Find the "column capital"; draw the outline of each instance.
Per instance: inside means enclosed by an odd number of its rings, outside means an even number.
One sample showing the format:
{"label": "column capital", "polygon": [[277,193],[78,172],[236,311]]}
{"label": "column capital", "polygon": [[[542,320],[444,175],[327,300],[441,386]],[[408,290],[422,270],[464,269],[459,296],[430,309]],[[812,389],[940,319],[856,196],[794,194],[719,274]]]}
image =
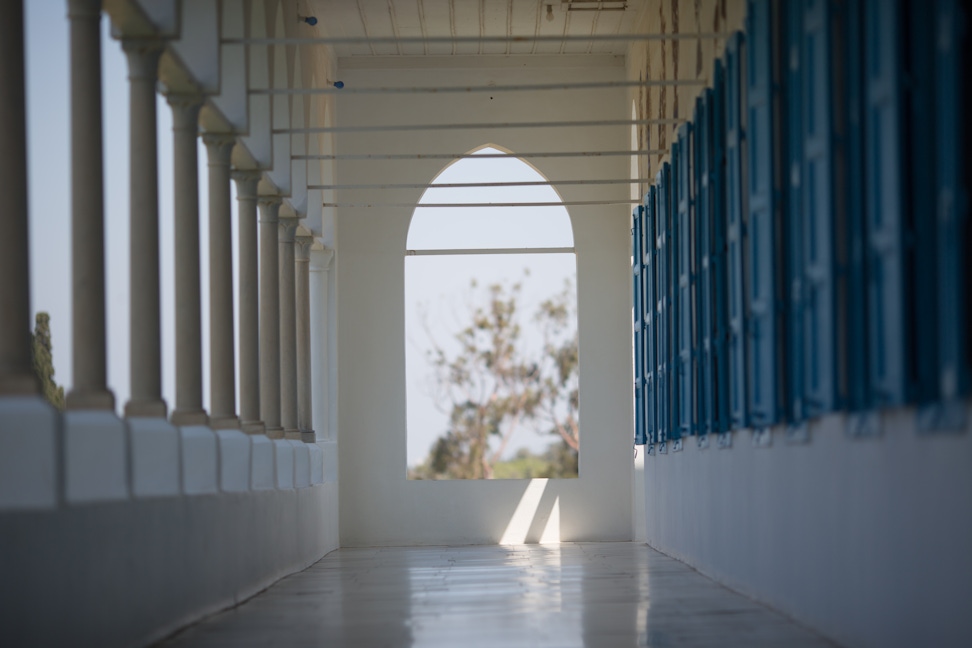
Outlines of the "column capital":
{"label": "column capital", "polygon": [[208,161],[208,166],[229,166],[232,151],[237,141],[236,136],[231,133],[203,133],[202,140],[207,149]]}
{"label": "column capital", "polygon": [[204,96],[200,94],[180,93],[167,93],[165,97],[173,112],[173,131],[191,131],[195,137],[198,130],[198,118],[200,110],[205,100]]}
{"label": "column capital", "polygon": [[101,11],[101,0],[68,0],[68,19],[81,18],[98,18],[100,21]]}
{"label": "column capital", "polygon": [[286,243],[294,243],[296,231],[299,224],[299,218],[296,216],[278,216],[279,234],[279,241]]}
{"label": "column capital", "polygon": [[276,224],[278,220],[279,209],[282,203],[282,199],[278,196],[274,195],[262,195],[257,197],[258,203],[260,210],[259,223],[271,223]]}
{"label": "column capital", "polygon": [[129,73],[128,77],[130,81],[145,80],[155,82],[158,76],[158,63],[165,46],[165,40],[160,38],[123,38],[122,47],[127,56],[129,67]]}
{"label": "column capital", "polygon": [[231,177],[237,184],[237,200],[257,200],[257,185],[262,175],[261,171],[254,169],[233,169],[231,172]]}
{"label": "column capital", "polygon": [[323,245],[316,241],[310,251],[310,270],[314,272],[328,272],[334,256],[334,250]]}
{"label": "column capital", "polygon": [[309,262],[310,250],[314,242],[313,236],[307,235],[297,235],[295,238],[295,251],[296,261],[305,263]]}

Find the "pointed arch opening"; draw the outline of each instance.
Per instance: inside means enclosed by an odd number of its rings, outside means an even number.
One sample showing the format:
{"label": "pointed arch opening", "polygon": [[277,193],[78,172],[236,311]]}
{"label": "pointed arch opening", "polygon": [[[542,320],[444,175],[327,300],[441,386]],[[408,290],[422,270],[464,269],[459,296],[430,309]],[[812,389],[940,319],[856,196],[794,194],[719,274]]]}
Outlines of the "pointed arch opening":
{"label": "pointed arch opening", "polygon": [[[405,317],[407,437],[407,472],[410,479],[576,478],[579,464],[579,357],[576,306],[576,261],[570,217],[558,192],[537,169],[497,145],[485,145],[443,169],[420,197],[410,223],[405,250]],[[488,157],[503,152],[510,157]]]}

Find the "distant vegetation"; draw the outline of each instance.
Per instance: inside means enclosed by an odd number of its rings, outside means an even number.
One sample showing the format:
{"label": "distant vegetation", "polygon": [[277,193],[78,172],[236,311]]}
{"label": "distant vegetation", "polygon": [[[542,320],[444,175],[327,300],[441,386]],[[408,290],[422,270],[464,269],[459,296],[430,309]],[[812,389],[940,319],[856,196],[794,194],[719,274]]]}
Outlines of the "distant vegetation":
{"label": "distant vegetation", "polygon": [[54,377],[55,372],[53,363],[50,327],[50,315],[46,312],[38,312],[35,317],[35,329],[31,336],[32,340],[32,353],[33,369],[43,396],[53,405],[59,409],[64,410],[64,389],[55,382]]}
{"label": "distant vegetation", "polygon": [[[540,304],[532,320],[542,335],[543,347],[537,355],[524,352],[518,305],[522,284],[493,284],[482,290],[473,280],[468,293],[485,306],[470,306],[469,324],[454,336],[461,350],[452,356],[434,341],[427,355],[433,371],[438,407],[450,416],[447,430],[435,441],[424,463],[408,471],[411,479],[481,479],[577,476],[579,439],[578,345],[573,284],[568,281],[561,292]],[[516,432],[523,431],[550,436],[555,439],[541,455],[522,448],[510,459],[502,459]]]}

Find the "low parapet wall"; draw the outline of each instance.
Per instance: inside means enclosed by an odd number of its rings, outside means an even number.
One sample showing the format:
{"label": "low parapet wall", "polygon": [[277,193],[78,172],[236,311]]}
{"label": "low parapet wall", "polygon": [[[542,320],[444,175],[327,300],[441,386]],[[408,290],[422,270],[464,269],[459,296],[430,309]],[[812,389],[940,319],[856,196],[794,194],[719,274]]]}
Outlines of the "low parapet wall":
{"label": "low parapet wall", "polygon": [[[70,455],[70,434],[57,414],[27,402],[0,401],[0,585],[0,646],[133,646],[149,644],[208,614],[240,602],[283,577],[307,567],[338,546],[337,484],[332,474],[325,482],[324,453],[318,445],[238,435],[227,440],[210,431],[214,453],[187,454],[185,439],[176,440],[177,453],[138,456],[136,432],[122,421],[121,453],[107,452],[124,458],[122,486],[106,487],[110,480],[99,481],[97,462]],[[215,488],[188,488],[187,478],[193,474]],[[79,484],[100,495],[77,498]],[[164,494],[144,495],[146,479],[155,485],[147,491]],[[32,421],[36,429],[26,429],[21,423]],[[81,480],[66,478],[70,469]],[[192,435],[198,443],[200,429]]]}

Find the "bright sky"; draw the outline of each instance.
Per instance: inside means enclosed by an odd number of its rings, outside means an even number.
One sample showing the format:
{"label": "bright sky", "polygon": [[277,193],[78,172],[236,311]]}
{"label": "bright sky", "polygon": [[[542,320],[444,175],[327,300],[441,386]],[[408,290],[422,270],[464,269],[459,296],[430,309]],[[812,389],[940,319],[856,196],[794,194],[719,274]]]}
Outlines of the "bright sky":
{"label": "bright sky", "polygon": [[[48,311],[51,321],[55,379],[69,391],[72,385],[71,224],[69,34],[65,0],[32,0],[26,4],[28,148],[32,311]],[[428,304],[435,334],[447,342],[458,327],[455,316],[473,275],[483,284],[520,277],[525,266],[531,269],[531,279],[524,287],[522,307],[525,325],[537,304],[562,286],[564,278],[576,276],[574,254],[458,257],[410,257],[406,262],[406,347],[408,391],[408,464],[420,463],[434,439],[444,432],[445,418],[424,395],[429,372],[422,351],[427,345],[420,325],[418,304]],[[102,21],[102,43],[107,287],[108,385],[114,392],[119,413],[129,397],[129,136],[127,64],[119,43],[110,37],[107,17]],[[566,210],[562,207],[539,208],[463,209],[417,209],[408,239],[408,248],[572,247],[573,239]],[[175,378],[172,112],[160,94],[157,99],[158,122],[162,320],[163,395],[171,410],[175,405]],[[467,159],[447,167],[435,182],[477,182],[546,180],[539,173],[517,159]],[[421,202],[558,202],[559,196],[548,186],[495,189],[443,189],[427,191]],[[199,143],[201,276],[204,407],[209,401],[207,172],[204,147]],[[525,431],[511,444],[510,453],[522,445],[539,452],[551,441]],[[235,187],[233,183],[233,238],[237,240]],[[234,275],[234,307],[237,289]]]}
{"label": "bright sky", "polygon": [[[33,311],[48,311],[51,317],[55,378],[68,392],[72,383],[71,332],[71,226],[69,34],[65,0],[32,0],[26,3],[28,148],[31,257],[31,294]],[[108,320],[108,384],[115,394],[117,409],[121,410],[129,395],[129,140],[127,64],[119,43],[109,36],[108,18],[102,18],[102,48]],[[174,405],[174,342],[172,124],[171,111],[163,97],[157,96],[162,298],[163,394],[171,410]],[[203,332],[208,331],[208,204],[205,151],[199,144],[202,293]],[[204,404],[209,402],[208,333],[203,335]],[[234,237],[236,241],[235,189],[233,185]]]}
{"label": "bright sky", "polygon": [[[576,255],[565,254],[445,256],[412,256],[405,259],[407,419],[408,432],[407,463],[412,466],[424,460],[432,443],[446,431],[448,415],[436,409],[425,352],[431,346],[422,322],[422,313],[427,311],[430,331],[449,354],[458,351],[452,336],[467,324],[470,280],[475,277],[481,286],[504,281],[515,282],[522,278],[524,268],[530,269],[519,304],[525,347],[540,350],[539,336],[530,332],[531,316],[540,302],[558,292],[567,278],[576,284]],[[562,207],[486,208],[417,208],[408,233],[408,249],[514,248],[529,247],[574,247],[568,212]],[[470,158],[458,161],[444,170],[433,183],[524,181],[545,181],[545,177],[518,159]],[[550,185],[533,187],[453,189],[427,189],[419,204],[471,202],[553,202],[561,199]],[[539,453],[554,439],[523,429],[514,436],[504,456],[511,456],[521,446]]]}

